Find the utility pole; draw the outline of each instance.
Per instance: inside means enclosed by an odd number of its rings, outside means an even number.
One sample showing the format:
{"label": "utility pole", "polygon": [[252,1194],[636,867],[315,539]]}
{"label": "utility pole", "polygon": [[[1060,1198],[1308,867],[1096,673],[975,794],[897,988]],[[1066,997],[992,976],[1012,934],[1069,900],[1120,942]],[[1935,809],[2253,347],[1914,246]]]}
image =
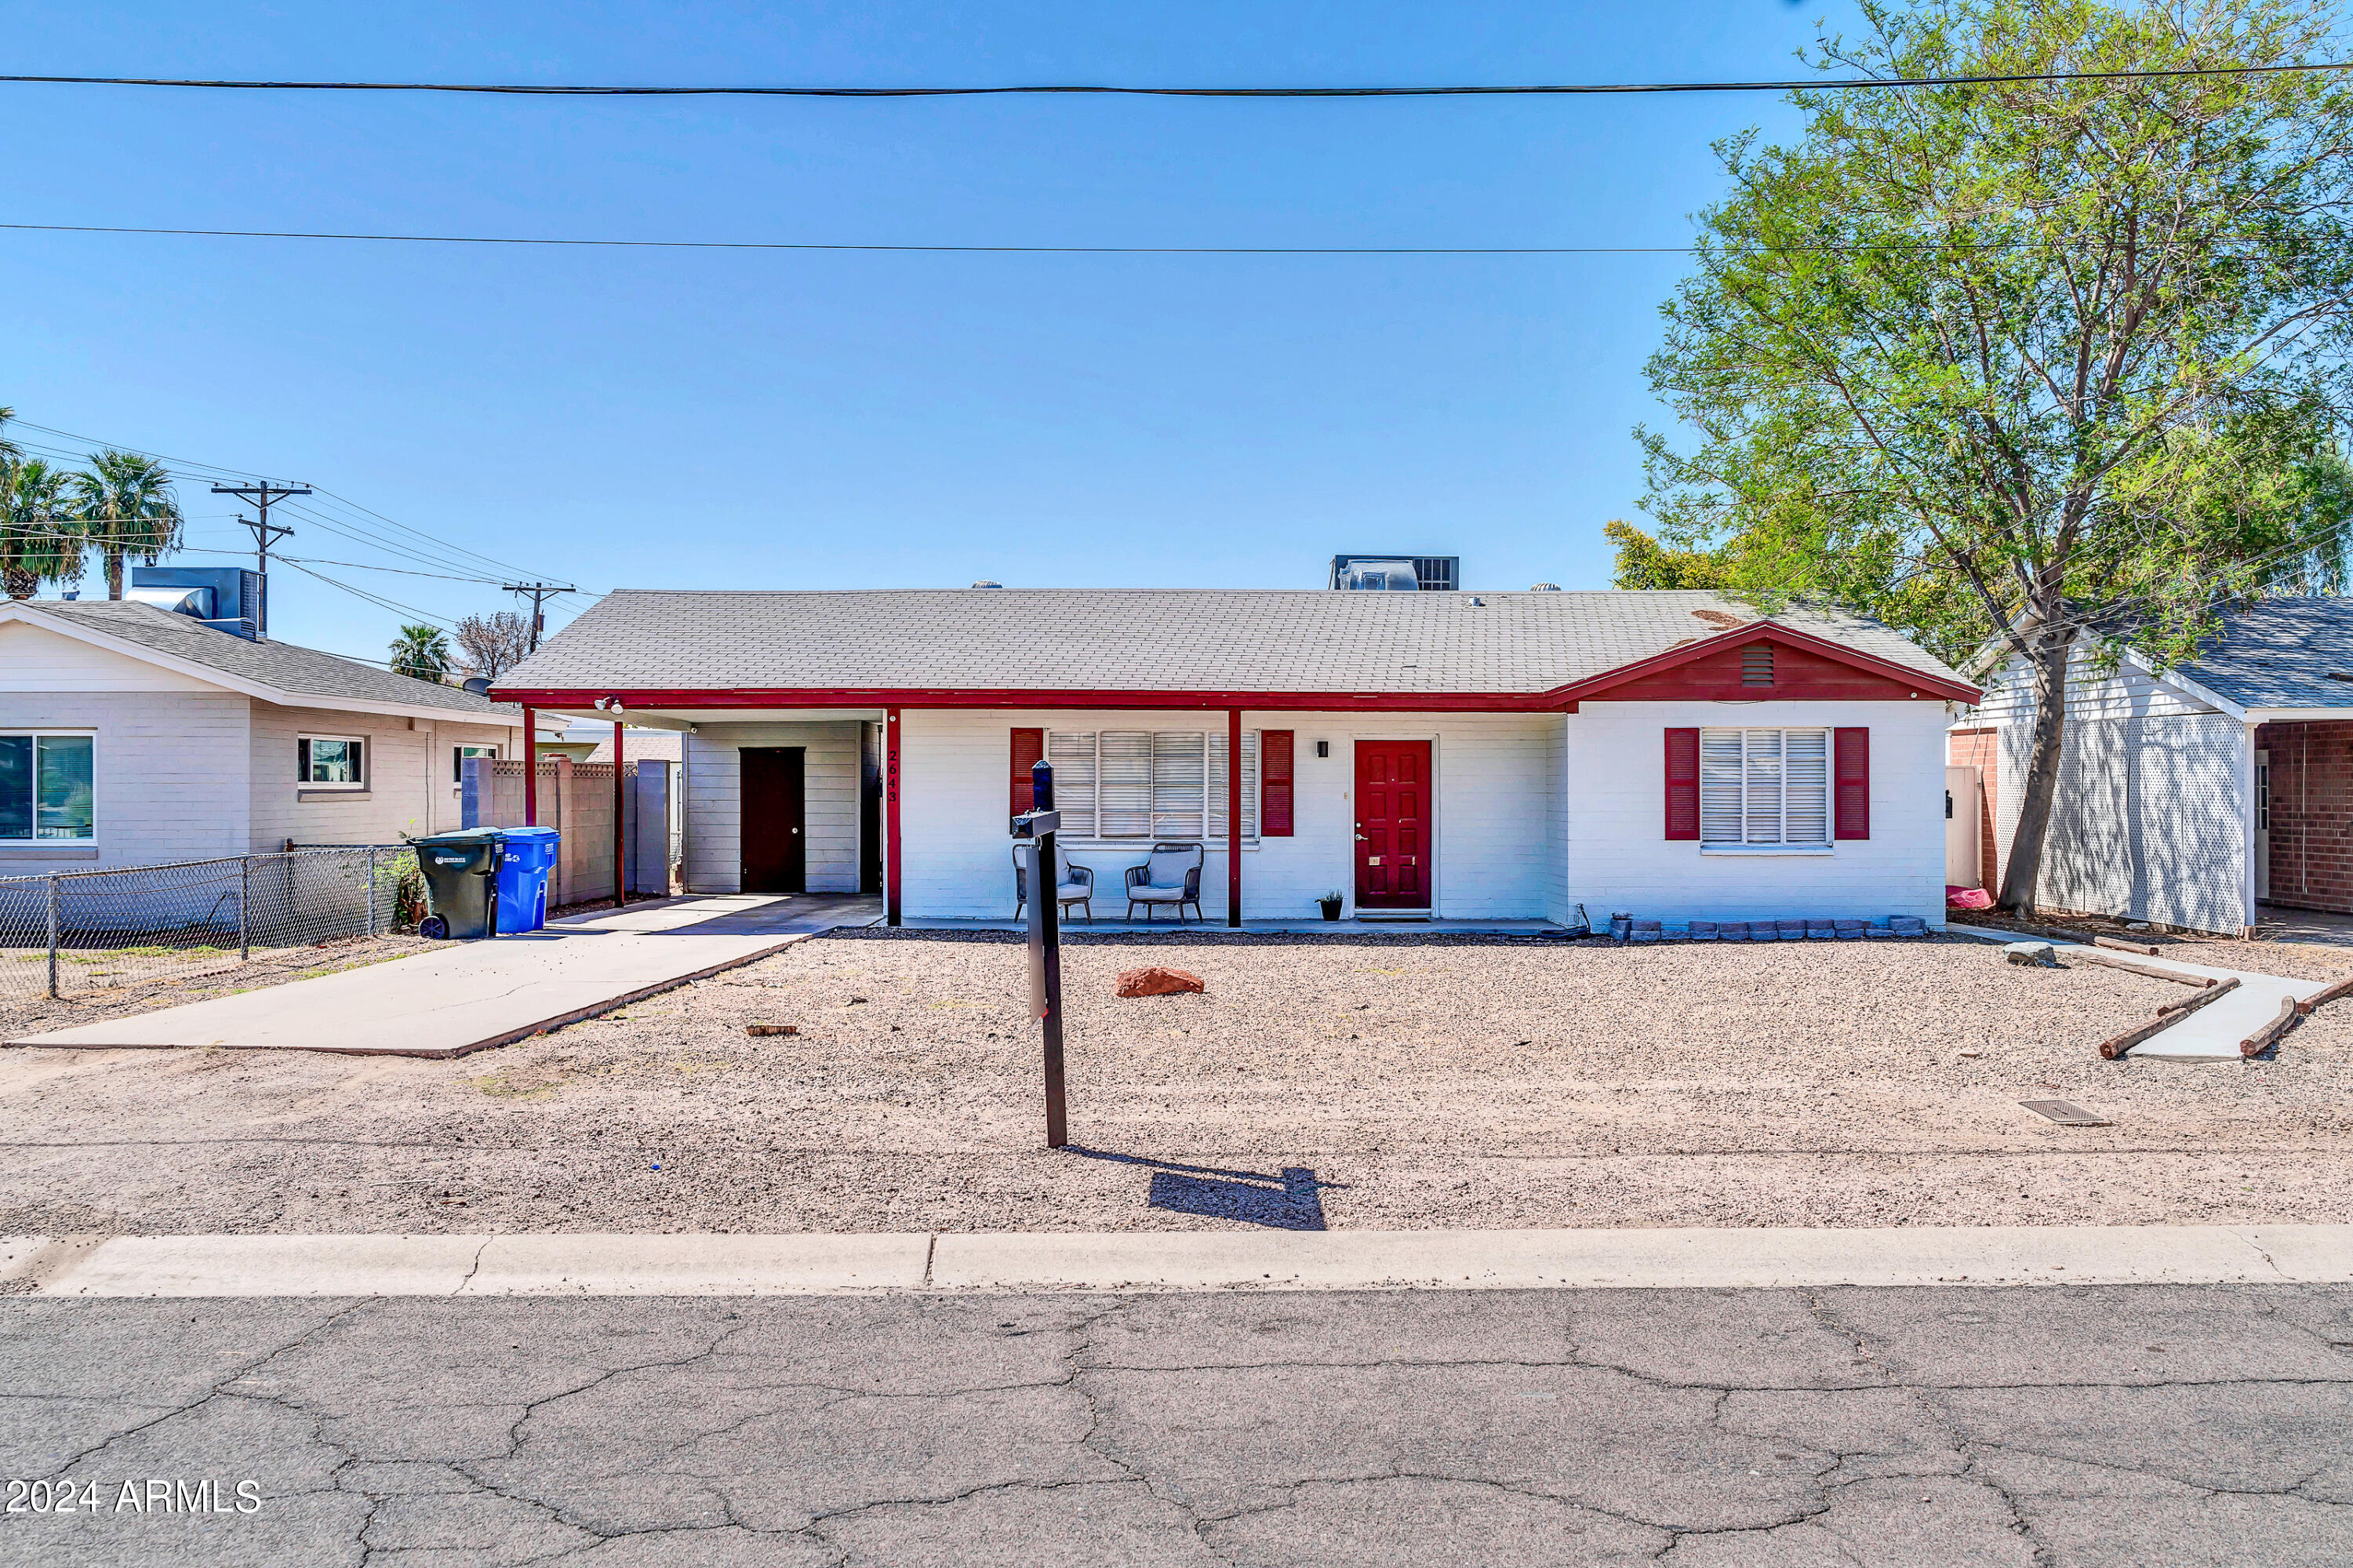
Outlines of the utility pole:
{"label": "utility pole", "polygon": [[544,599],[554,595],[577,592],[575,587],[551,585],[542,582],[501,585],[504,591],[530,596],[533,605],[529,636],[528,652],[535,652],[543,630],[543,606]]}
{"label": "utility pole", "polygon": [[238,520],[253,531],[256,539],[259,574],[261,577],[257,635],[266,639],[268,601],[267,564],[269,546],[280,537],[291,536],[292,529],[269,523],[269,507],[278,500],[312,494],[311,486],[274,486],[265,481],[250,486],[212,486],[212,493],[232,495],[254,503],[259,514],[259,522],[240,516]]}

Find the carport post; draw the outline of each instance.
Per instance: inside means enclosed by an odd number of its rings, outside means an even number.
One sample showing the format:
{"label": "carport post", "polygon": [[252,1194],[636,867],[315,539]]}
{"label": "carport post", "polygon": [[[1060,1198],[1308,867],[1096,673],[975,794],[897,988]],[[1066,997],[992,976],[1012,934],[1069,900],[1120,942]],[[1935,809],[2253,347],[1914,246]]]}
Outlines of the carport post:
{"label": "carport post", "polygon": [[902,711],[897,705],[886,708],[884,738],[885,886],[887,926],[897,927],[902,924],[901,823],[901,760]]}
{"label": "carport post", "polygon": [[1229,710],[1227,803],[1229,823],[1228,844],[1228,927],[1239,929],[1242,924],[1241,909],[1242,790],[1242,715],[1240,709]]}
{"label": "carport post", "polygon": [[614,775],[612,802],[613,806],[613,845],[615,863],[616,887],[614,901],[616,909],[625,907],[626,893],[624,762],[623,722],[617,718],[613,726]]}
{"label": "carport post", "polygon": [[526,705],[522,709],[523,757],[525,767],[523,780],[525,826],[537,827],[536,756],[535,751],[535,717],[533,709]]}

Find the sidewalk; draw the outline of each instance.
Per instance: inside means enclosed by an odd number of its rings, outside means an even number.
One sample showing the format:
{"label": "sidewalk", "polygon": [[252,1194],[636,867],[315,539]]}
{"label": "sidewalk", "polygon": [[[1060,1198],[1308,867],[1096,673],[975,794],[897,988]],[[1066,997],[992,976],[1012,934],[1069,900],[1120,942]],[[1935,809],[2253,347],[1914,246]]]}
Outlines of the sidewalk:
{"label": "sidewalk", "polygon": [[[2241,1042],[2274,1021],[2285,999],[2303,1000],[2325,989],[2327,982],[2188,963],[2135,952],[2116,955],[2137,965],[2220,980],[2235,978],[2242,982],[2236,990],[2129,1050],[2132,1059],[2212,1062],[2242,1062]],[[2086,944],[2041,937],[2021,938],[2018,932],[1952,922],[1947,927],[1953,934],[2008,944],[2024,940],[2048,943],[2061,961],[2085,949]]]}
{"label": "sidewalk", "polygon": [[40,1297],[744,1296],[940,1292],[1768,1287],[2353,1283],[2353,1225],[1713,1230],[1675,1229],[1261,1233],[974,1233],[762,1235],[725,1234],[252,1235],[0,1238],[0,1280],[29,1280]]}
{"label": "sidewalk", "polygon": [[100,1049],[153,1047],[301,1050],[448,1059],[610,1011],[701,977],[755,960],[828,928],[870,923],[880,915],[871,897],[821,895],[686,897],[640,905],[607,915],[556,920],[540,931],[449,946],[401,959],[150,1012],[38,1033],[5,1042],[6,1045]]}

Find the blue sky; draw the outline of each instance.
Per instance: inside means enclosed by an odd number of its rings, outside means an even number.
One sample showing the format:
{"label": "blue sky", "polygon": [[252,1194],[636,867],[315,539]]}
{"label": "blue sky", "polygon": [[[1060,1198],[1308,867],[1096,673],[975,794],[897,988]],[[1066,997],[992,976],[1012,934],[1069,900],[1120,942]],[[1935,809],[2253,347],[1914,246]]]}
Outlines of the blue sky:
{"label": "blue sky", "polygon": [[[1607,586],[1606,520],[1639,514],[1634,424],[1659,418],[1641,372],[1681,258],[1176,258],[620,252],[0,233],[10,317],[0,397],[28,421],[220,466],[310,482],[440,540],[596,591],[618,587],[1315,586],[1335,549],[1459,553],[1472,587]],[[0,87],[16,222],[935,243],[1382,245],[1679,244],[1722,185],[1709,142],[1751,124],[1786,129],[1794,115],[1773,96],[1360,101],[537,100]],[[1788,76],[1821,9],[1771,0],[1664,0],[1643,5],[13,5],[5,15],[14,72],[651,82],[923,83],[1055,79],[1221,84],[1637,79]],[[273,634],[376,659],[398,616],[291,572],[273,574]],[[445,620],[508,605],[493,585],[319,567]],[[296,556],[492,574],[410,535],[406,557],[296,515]],[[245,541],[218,498],[191,493],[195,544],[223,549]]]}

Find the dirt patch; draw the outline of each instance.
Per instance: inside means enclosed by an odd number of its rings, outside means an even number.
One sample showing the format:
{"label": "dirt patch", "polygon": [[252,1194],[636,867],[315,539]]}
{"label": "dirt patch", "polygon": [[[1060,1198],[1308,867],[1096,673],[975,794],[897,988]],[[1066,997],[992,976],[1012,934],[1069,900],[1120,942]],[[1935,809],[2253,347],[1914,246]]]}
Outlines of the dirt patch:
{"label": "dirt patch", "polygon": [[197,973],[78,991],[58,999],[40,998],[0,1004],[0,1040],[120,1017],[129,1016],[394,959],[435,948],[438,944],[412,935],[389,935],[376,938],[356,937],[311,947],[259,951],[251,961]]}
{"label": "dirt patch", "polygon": [[[0,1231],[275,1231],[1138,1229],[1271,1224],[1345,1227],[2142,1223],[2339,1219],[2353,1193],[2353,1011],[2292,1033],[2275,1062],[2209,1067],[2097,1061],[2093,1044],[2181,991],[2113,969],[2014,968],[1990,945],[1963,941],[1596,948],[1482,938],[1077,937],[1066,950],[1072,1152],[1043,1151],[1036,1026],[1023,1015],[1022,946],[991,934],[843,931],[589,1022],[456,1063],[301,1054],[11,1052],[0,1055],[6,1160],[0,1167]],[[1203,976],[1204,994],[1115,1000],[1117,971],[1158,962]],[[2115,1118],[2109,1128],[2062,1128],[2019,1108],[2026,1098],[2073,1098]],[[748,1037],[751,1021],[797,1022],[795,1036]]]}

